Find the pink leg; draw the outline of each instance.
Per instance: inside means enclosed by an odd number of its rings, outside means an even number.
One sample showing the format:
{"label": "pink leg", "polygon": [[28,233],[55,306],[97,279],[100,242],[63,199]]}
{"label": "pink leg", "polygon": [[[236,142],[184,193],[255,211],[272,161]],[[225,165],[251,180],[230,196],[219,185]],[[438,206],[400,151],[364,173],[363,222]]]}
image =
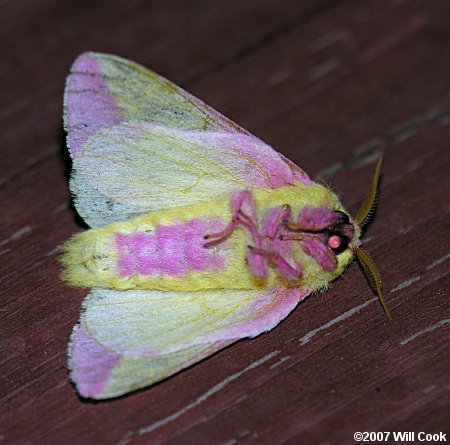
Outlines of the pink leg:
{"label": "pink leg", "polygon": [[295,267],[292,267],[279,253],[273,252],[269,250],[262,249],[255,247],[249,246],[251,253],[272,261],[276,264],[279,271],[286,279],[297,279],[301,277],[303,273],[302,267],[297,261]]}
{"label": "pink leg", "polygon": [[273,208],[270,212],[266,220],[262,234],[264,238],[268,238],[272,240],[276,238],[279,234],[280,230],[286,222],[286,221],[290,219],[291,213],[291,207],[286,204],[285,205]]}
{"label": "pink leg", "polygon": [[302,232],[304,233],[296,233],[291,235],[287,234],[281,234],[279,239],[283,241],[299,241],[316,240],[316,239],[320,240],[324,239],[322,234],[308,233]]}
{"label": "pink leg", "polygon": [[[279,241],[284,231],[285,222],[291,218],[291,207],[287,204],[271,209],[267,217],[262,234],[263,238],[263,248],[257,253],[252,254],[265,259],[273,261],[276,265],[281,275],[288,279],[296,279],[302,276],[303,271],[301,265],[292,258],[292,254],[290,246]],[[291,266],[285,257],[289,257],[296,264],[295,268]]]}
{"label": "pink leg", "polygon": [[[205,240],[212,240],[204,243],[203,247],[207,248],[222,243],[234,230],[239,224],[241,222],[242,216],[251,221],[250,217],[244,215],[241,211],[242,207],[246,204],[253,206],[253,197],[250,191],[244,190],[232,196],[231,201],[232,218],[229,224],[221,231],[213,234],[209,234],[204,237]],[[246,223],[242,224],[246,226]],[[255,235],[252,233],[253,237]]]}
{"label": "pink leg", "polygon": [[251,218],[242,212],[240,212],[240,223],[250,231],[253,240],[254,246],[248,246],[249,250],[247,257],[247,261],[251,272],[253,276],[263,278],[267,278],[268,272],[268,268],[266,262],[266,260],[263,256],[253,253],[252,249],[262,249],[262,240],[255,223]]}
{"label": "pink leg", "polygon": [[248,228],[252,236],[253,241],[254,243],[257,247],[261,247],[261,239],[257,229],[256,225],[252,219],[247,215],[241,211],[239,211],[239,221],[243,226]]}
{"label": "pink leg", "polygon": [[250,269],[251,274],[255,277],[263,278],[267,278],[268,274],[268,268],[266,263],[266,259],[262,256],[253,252],[252,251],[252,247],[248,246],[249,250],[247,254],[247,259],[248,265]]}
{"label": "pink leg", "polygon": [[290,220],[285,222],[285,226],[292,231],[310,231],[319,232],[334,224],[340,216],[339,212],[332,211],[325,207],[321,207],[313,208],[306,206],[299,212],[297,221]]}
{"label": "pink leg", "polygon": [[204,243],[203,246],[205,248],[211,247],[219,244],[223,242],[227,237],[231,235],[231,234],[238,225],[238,220],[233,217],[231,221],[222,231],[212,234],[205,235],[203,239],[208,240],[212,239],[212,240]]}
{"label": "pink leg", "polygon": [[[232,220],[223,230],[217,233],[206,235],[204,239],[211,240],[202,245],[206,248],[222,243],[234,230],[234,229],[240,225],[249,231],[254,245],[261,249],[261,238],[258,232],[258,228],[254,221],[254,198],[250,191],[246,190],[233,195],[231,199]],[[265,260],[262,256],[249,253],[247,256],[248,265],[253,276],[263,278],[267,276],[267,267]]]}
{"label": "pink leg", "polygon": [[[280,242],[280,233],[291,216],[291,209],[289,205],[280,206],[272,209],[268,216],[264,225],[262,236],[258,233],[258,228],[253,218],[254,208],[253,196],[250,191],[243,191],[234,195],[231,200],[232,218],[231,222],[221,231],[217,233],[206,235],[205,239],[210,240],[203,245],[207,248],[221,243],[240,225],[248,230],[251,235],[253,246],[248,246],[249,252],[247,256],[248,265],[252,274],[257,277],[266,278],[268,273],[267,261],[272,261],[277,267],[281,275],[288,279],[297,279],[301,277],[303,273],[302,267],[296,260],[294,268],[281,254],[273,250],[277,250],[275,245]],[[246,211],[242,208],[246,207]]]}

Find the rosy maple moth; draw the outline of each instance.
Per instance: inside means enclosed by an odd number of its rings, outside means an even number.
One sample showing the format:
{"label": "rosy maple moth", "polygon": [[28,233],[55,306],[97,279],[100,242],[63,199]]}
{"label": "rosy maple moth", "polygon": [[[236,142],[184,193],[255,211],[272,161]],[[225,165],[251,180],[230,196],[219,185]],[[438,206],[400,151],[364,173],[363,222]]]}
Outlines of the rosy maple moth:
{"label": "rosy maple moth", "polygon": [[69,285],[92,288],[83,305],[80,322],[74,328],[68,350],[70,375],[81,397],[101,399],[119,396],[161,380],[242,338],[253,337],[274,327],[313,291],[323,289],[342,273],[356,255],[364,267],[387,312],[382,295],[379,273],[360,247],[361,227],[366,223],[373,209],[380,166],[379,162],[370,192],[356,218],[352,218],[329,188],[312,181],[304,171],[269,146],[202,102],[160,76],[135,63],[116,56],[97,53],[84,53],[77,58],[67,79],[64,102],[64,119],[68,145],[73,162],[70,186],[78,213],[91,228],[75,236],[65,244],[61,260],[64,266],[63,278]]}

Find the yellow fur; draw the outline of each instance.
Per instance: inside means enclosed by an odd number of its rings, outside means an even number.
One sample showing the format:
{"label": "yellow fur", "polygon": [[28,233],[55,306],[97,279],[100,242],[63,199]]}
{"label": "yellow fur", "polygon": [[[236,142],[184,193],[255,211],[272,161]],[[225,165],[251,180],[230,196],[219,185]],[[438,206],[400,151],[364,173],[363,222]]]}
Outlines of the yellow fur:
{"label": "yellow fur", "polygon": [[[323,288],[332,280],[340,275],[353,258],[353,254],[349,248],[338,256],[338,266],[333,272],[326,271],[314,260],[299,248],[296,251],[296,258],[304,266],[304,277],[296,282],[287,282],[271,267],[268,280],[259,280],[252,276],[246,263],[247,237],[242,229],[236,229],[223,246],[227,252],[227,266],[225,270],[209,272],[189,272],[182,278],[167,276],[148,277],[143,275],[121,278],[117,271],[117,249],[115,243],[115,234],[139,232],[147,230],[153,230],[159,225],[169,225],[175,222],[185,222],[195,218],[213,216],[223,218],[227,223],[231,218],[229,198],[215,201],[155,212],[123,222],[116,222],[103,227],[88,230],[76,235],[64,246],[61,261],[65,267],[63,278],[73,286],[112,288],[121,290],[132,289],[149,289],[187,291],[211,289],[252,289],[277,285],[298,286],[304,289],[312,289]],[[297,215],[300,209],[306,206],[314,207],[323,206],[337,210],[344,210],[336,195],[328,188],[316,183],[308,186],[297,182],[294,186],[285,186],[278,189],[259,189],[253,190],[256,201],[257,217],[263,216],[269,208],[279,205],[288,204],[292,207],[293,215]]]}

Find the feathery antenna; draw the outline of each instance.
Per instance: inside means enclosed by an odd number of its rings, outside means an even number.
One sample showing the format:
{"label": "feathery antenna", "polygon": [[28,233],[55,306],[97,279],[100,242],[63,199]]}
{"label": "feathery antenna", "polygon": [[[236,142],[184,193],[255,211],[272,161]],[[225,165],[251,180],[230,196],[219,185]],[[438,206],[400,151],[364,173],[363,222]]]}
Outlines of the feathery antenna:
{"label": "feathery antenna", "polygon": [[359,226],[363,229],[371,219],[376,208],[378,191],[378,185],[380,169],[381,169],[382,157],[378,161],[372,184],[367,195],[362,204],[356,216],[356,220]]}

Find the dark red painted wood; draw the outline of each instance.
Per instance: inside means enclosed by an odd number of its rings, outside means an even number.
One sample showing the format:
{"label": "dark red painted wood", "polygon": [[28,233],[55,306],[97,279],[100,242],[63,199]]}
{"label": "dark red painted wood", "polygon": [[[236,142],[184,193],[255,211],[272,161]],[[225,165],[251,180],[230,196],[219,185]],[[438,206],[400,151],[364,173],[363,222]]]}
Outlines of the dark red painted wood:
{"label": "dark red painted wood", "polygon": [[[448,193],[450,110],[449,3],[441,0],[297,1],[243,0],[238,2],[194,1],[83,1],[71,2],[20,0],[2,4],[0,33],[3,44],[0,125],[0,194],[1,210],[0,241],[0,366],[0,443],[147,444],[352,444],[355,431],[408,431],[449,434],[448,359],[449,306]],[[356,264],[326,292],[312,296],[275,330],[252,340],[242,341],[158,385],[117,400],[95,403],[80,400],[69,382],[65,366],[67,340],[86,291],[68,288],[58,279],[57,247],[82,227],[71,206],[67,183],[68,164],[61,127],[61,101],[65,77],[76,54],[90,49],[116,53],[142,63],[178,82],[282,151],[310,173],[329,181],[352,212],[356,211],[368,187],[377,157],[384,152],[380,201],[376,218],[367,231],[364,243],[383,275],[386,298],[395,320],[389,322]]]}

